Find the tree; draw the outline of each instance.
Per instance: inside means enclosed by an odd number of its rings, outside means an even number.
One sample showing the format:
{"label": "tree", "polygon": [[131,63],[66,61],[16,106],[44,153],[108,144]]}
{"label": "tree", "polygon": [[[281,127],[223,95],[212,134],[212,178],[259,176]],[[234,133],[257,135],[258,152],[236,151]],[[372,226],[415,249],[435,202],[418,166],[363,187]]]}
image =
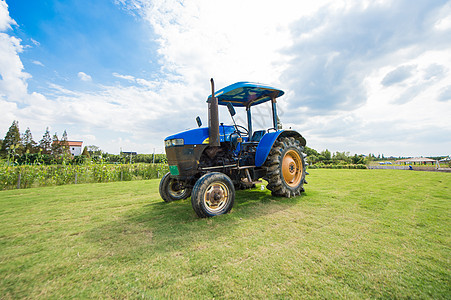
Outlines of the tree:
{"label": "tree", "polygon": [[338,162],[342,161],[343,162],[349,163],[351,161],[349,156],[349,152],[339,152],[337,151],[333,156],[333,160],[337,161]]}
{"label": "tree", "polygon": [[305,146],[303,152],[308,156],[306,157],[313,156],[319,156],[319,154],[315,149]]}
{"label": "tree", "polygon": [[87,149],[91,155],[101,155],[101,149],[97,146],[93,145],[89,145],[88,147],[87,145]]}
{"label": "tree", "polygon": [[39,147],[41,150],[43,154],[50,154],[52,150],[52,139],[50,135],[49,129],[47,126],[46,131],[43,136],[39,143]]}
{"label": "tree", "polygon": [[354,164],[364,164],[365,162],[365,157],[363,155],[359,155],[355,154],[352,158],[351,156],[352,162]]}
{"label": "tree", "polygon": [[33,139],[31,131],[28,127],[27,129],[23,135],[22,136],[22,141],[23,149],[24,153],[35,153],[36,151],[36,143]]}
{"label": "tree", "polygon": [[63,156],[71,156],[69,143],[68,142],[68,136],[66,130],[64,130],[62,137],[60,141]]}
{"label": "tree", "polygon": [[327,149],[323,151],[322,150],[321,155],[322,155],[324,156],[326,160],[331,160],[331,152]]}
{"label": "tree", "polygon": [[102,157],[102,150],[97,146],[93,145],[89,145],[88,144],[87,149],[89,153],[91,158],[95,160],[103,158]]}
{"label": "tree", "polygon": [[62,146],[60,142],[56,132],[55,133],[53,136],[52,141],[51,151],[52,155],[56,158],[56,157],[60,157],[63,152]]}
{"label": "tree", "polygon": [[7,133],[6,134],[2,144],[1,151],[2,155],[4,156],[8,156],[13,153],[14,154],[21,154],[21,150],[22,148],[18,122],[14,120]]}
{"label": "tree", "polygon": [[90,155],[86,145],[83,150],[82,155],[87,157],[90,158]]}

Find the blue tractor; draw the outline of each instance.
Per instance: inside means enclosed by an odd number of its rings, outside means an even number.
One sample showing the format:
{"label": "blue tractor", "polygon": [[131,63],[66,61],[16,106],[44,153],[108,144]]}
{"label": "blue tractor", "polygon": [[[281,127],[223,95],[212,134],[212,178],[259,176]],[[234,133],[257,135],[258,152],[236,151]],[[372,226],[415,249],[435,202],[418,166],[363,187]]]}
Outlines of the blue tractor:
{"label": "blue tractor", "polygon": [[[159,191],[162,199],[167,202],[191,197],[192,206],[198,217],[211,217],[229,212],[233,206],[235,197],[235,190],[255,187],[255,183],[262,178],[268,182],[267,187],[274,196],[293,197],[301,194],[304,190],[306,170],[305,154],[302,152],[307,142],[296,130],[280,130],[277,114],[276,99],[284,94],[283,91],[266,85],[247,82],[238,82],[215,92],[213,79],[211,79],[212,94],[208,98],[208,127],[203,127],[200,118],[196,118],[199,128],[189,130],[169,136],[165,140],[165,150],[170,171],[160,180]],[[268,101],[272,103],[272,127],[265,130],[253,131],[251,108]],[[218,105],[226,105],[232,117],[233,125],[219,124]],[[234,117],[236,107],[245,108],[247,116],[247,127],[236,124]]]}

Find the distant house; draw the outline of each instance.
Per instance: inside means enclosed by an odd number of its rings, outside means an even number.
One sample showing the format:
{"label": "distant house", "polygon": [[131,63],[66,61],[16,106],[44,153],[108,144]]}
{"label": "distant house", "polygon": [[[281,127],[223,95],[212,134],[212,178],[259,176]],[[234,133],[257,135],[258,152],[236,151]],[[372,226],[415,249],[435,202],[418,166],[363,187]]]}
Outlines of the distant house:
{"label": "distant house", "polygon": [[70,153],[73,155],[71,156],[78,156],[82,154],[82,141],[68,141]]}
{"label": "distant house", "polygon": [[410,158],[398,160],[397,163],[404,164],[414,164],[425,165],[428,163],[432,164],[436,163],[436,160],[428,158],[418,157],[414,158]]}
{"label": "distant house", "polygon": [[137,155],[137,152],[121,152],[122,154],[127,156],[128,155]]}

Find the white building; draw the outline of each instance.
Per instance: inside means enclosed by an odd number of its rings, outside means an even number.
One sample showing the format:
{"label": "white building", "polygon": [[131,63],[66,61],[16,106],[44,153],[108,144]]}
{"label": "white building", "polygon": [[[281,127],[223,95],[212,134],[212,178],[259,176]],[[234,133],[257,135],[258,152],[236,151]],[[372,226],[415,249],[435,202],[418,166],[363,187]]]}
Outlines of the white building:
{"label": "white building", "polygon": [[78,156],[82,154],[82,141],[68,141],[70,153],[73,155],[71,156]]}

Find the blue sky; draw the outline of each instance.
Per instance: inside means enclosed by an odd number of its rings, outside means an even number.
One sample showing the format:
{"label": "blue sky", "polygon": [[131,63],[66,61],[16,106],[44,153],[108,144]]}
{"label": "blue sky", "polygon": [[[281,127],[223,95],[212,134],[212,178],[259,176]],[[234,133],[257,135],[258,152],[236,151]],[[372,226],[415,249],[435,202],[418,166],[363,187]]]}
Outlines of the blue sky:
{"label": "blue sky", "polygon": [[23,40],[22,45],[31,46],[20,55],[25,68],[33,76],[28,82],[30,89],[34,91],[45,92],[47,88],[45,83],[50,82],[61,85],[67,88],[81,90],[96,88],[93,84],[89,85],[84,82],[80,82],[77,74],[82,70],[91,77],[96,79],[94,83],[113,84],[115,79],[112,73],[116,72],[122,74],[134,74],[140,77],[150,77],[158,68],[158,62],[152,60],[156,57],[157,44],[153,36],[151,27],[143,20],[120,7],[110,0],[88,1],[41,1],[19,0],[8,1],[10,17],[16,21],[17,25],[12,27],[14,35]]}
{"label": "blue sky", "polygon": [[[197,126],[194,118],[198,115],[206,122],[207,116],[205,100],[209,92],[209,77],[215,77],[217,89],[239,81],[263,82],[283,89],[286,93],[277,103],[283,125],[297,130],[306,137],[309,146],[318,150],[343,151],[401,156],[451,155],[451,44],[451,1],[428,0],[398,1],[311,1],[279,0],[275,6],[273,1],[221,1],[209,0],[177,1],[124,0],[62,1],[0,0],[0,136],[4,136],[13,120],[18,120],[22,133],[28,126],[38,141],[47,127],[60,135],[66,129],[71,140],[83,140],[85,145],[96,145],[107,152],[134,151],[141,153],[164,152],[163,139],[170,134]],[[256,112],[257,124],[264,128],[269,126],[269,107],[262,106]],[[231,122],[227,112],[221,109],[220,116],[225,123]]]}

